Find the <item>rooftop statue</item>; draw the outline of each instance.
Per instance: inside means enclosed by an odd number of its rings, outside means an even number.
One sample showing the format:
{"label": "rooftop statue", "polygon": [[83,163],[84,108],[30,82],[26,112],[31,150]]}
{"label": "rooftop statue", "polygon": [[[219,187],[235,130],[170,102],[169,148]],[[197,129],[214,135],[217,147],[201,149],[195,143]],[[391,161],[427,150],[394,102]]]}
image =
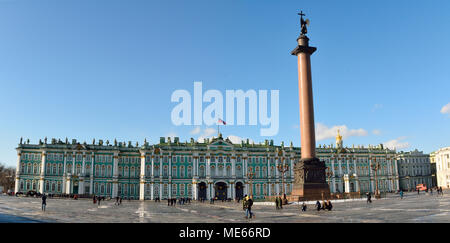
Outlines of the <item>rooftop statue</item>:
{"label": "rooftop statue", "polygon": [[307,25],[309,26],[310,21],[309,20],[309,19],[304,20],[303,17],[304,16],[306,15],[301,11],[301,12],[297,14],[301,16],[300,20],[301,28],[301,35],[303,36],[307,34]]}

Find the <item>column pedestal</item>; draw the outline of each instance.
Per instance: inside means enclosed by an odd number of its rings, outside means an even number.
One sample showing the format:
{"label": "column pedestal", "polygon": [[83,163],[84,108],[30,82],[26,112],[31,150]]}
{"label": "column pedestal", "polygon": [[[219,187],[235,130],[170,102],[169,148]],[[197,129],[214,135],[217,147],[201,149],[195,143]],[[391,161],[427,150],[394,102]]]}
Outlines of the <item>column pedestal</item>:
{"label": "column pedestal", "polygon": [[302,159],[296,163],[294,168],[295,178],[292,192],[288,199],[290,201],[296,201],[315,200],[330,199],[330,189],[325,177],[325,163],[316,158],[311,159]]}

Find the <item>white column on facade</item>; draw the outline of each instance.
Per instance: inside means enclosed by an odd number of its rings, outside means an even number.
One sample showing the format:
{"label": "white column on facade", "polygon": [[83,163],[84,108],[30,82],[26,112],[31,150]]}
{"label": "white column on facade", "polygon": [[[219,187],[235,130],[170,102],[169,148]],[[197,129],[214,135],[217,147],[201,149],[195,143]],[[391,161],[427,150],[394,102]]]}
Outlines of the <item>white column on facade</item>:
{"label": "white column on facade", "polygon": [[193,200],[198,200],[197,186],[197,182],[195,181],[194,181],[191,186],[192,187],[191,191],[192,189],[192,196]]}
{"label": "white column on facade", "polygon": [[42,152],[41,165],[40,177],[39,186],[39,193],[44,193],[44,184],[45,178],[46,160],[46,151],[44,151]]}
{"label": "white column on facade", "polygon": [[154,200],[154,182],[153,180],[150,184],[150,200]]}
{"label": "white column on facade", "polygon": [[159,174],[160,182],[162,182],[163,174],[163,157],[162,155],[160,156],[159,167],[160,172]]}
{"label": "white column on facade", "polygon": [[162,196],[163,184],[161,180],[159,187],[159,199],[162,199]]}
{"label": "white column on facade", "polygon": [[172,175],[172,154],[170,151],[168,158],[169,167],[168,170],[169,178],[168,191],[168,195],[170,199],[172,196],[172,179],[171,181]]}
{"label": "white column on facade", "polygon": [[79,194],[83,194],[85,193],[84,190],[84,182],[85,170],[86,156],[85,152],[83,152],[82,157],[82,162],[81,175],[79,181],[79,187],[78,192]]}
{"label": "white column on facade", "polygon": [[91,164],[90,181],[90,193],[91,195],[94,194],[94,165],[95,157],[93,151],[91,154]]}
{"label": "white column on facade", "polygon": [[[113,178],[112,193],[112,197],[114,198],[118,196],[118,189],[119,171],[118,166],[119,156],[118,158],[119,153],[118,152],[114,152],[113,159]],[[92,167],[93,169],[93,166]]]}
{"label": "white column on facade", "polygon": [[68,193],[66,191],[66,176],[67,176],[66,172],[67,168],[66,170],[67,156],[67,152],[64,152],[63,159],[63,171],[62,188],[62,193],[64,194]]}
{"label": "white column on facade", "polygon": [[21,156],[22,154],[20,150],[18,150],[17,155],[18,156],[17,159],[16,176],[15,181],[15,187],[14,191],[15,193],[19,192],[20,188],[20,178],[21,170],[20,172],[21,166]]}
{"label": "white column on facade", "polygon": [[345,174],[343,180],[344,178],[344,191],[345,193],[349,193],[350,191],[349,176],[348,174]]}
{"label": "white column on facade", "polygon": [[142,202],[145,198],[145,166],[146,156],[145,152],[141,152],[140,160],[141,158],[140,165],[140,187],[139,194],[140,194],[139,198]]}
{"label": "white column on facade", "polygon": [[265,158],[267,159],[267,178],[269,179],[271,176],[271,170],[270,161],[270,157]]}
{"label": "white column on facade", "polygon": [[331,164],[332,178],[331,185],[330,187],[332,188],[332,192],[335,193],[337,192],[336,188],[335,184],[336,186],[335,175],[336,175],[334,163],[335,161],[335,157],[331,157]]}
{"label": "white column on facade", "polygon": [[83,177],[85,174],[85,170],[86,158],[86,154],[87,153],[83,152],[82,157],[82,169],[81,173]]}
{"label": "white column on facade", "polygon": [[71,171],[72,177],[75,173],[75,169],[76,165],[75,164],[76,158],[76,154],[77,153],[73,152],[72,157],[72,173]]}
{"label": "white column on facade", "polygon": [[209,178],[211,176],[210,171],[210,166],[211,158],[210,160],[211,156],[210,158],[209,152],[206,157],[206,177]]}
{"label": "white column on facade", "polygon": [[228,183],[227,184],[227,199],[230,198],[231,198],[232,188],[232,184]]}
{"label": "white column on facade", "polygon": [[232,177],[235,178],[236,178],[235,167],[236,169],[236,156],[234,153],[231,155],[232,171]]}
{"label": "white column on facade", "polygon": [[211,184],[208,182],[206,182],[206,185],[207,189],[206,187],[207,196],[206,194],[207,199],[211,199],[210,190]]}
{"label": "white column on facade", "polygon": [[214,172],[215,170],[214,175],[215,175],[217,176],[215,177],[220,176],[222,175],[219,175],[219,157],[215,157],[214,162],[215,160],[214,165],[215,165]]}

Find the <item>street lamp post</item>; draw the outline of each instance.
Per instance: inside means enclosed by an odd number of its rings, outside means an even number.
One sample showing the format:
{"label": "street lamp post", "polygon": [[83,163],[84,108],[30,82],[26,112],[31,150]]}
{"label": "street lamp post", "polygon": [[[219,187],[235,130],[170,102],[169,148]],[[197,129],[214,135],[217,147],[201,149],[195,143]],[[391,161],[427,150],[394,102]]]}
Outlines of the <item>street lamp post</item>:
{"label": "street lamp post", "polygon": [[282,162],[282,163],[277,166],[278,171],[282,174],[282,192],[283,196],[285,194],[284,185],[284,177],[285,171],[286,173],[289,169],[289,166],[286,162],[285,164],[283,159]]}
{"label": "street lamp post", "polygon": [[371,165],[372,169],[375,173],[375,179],[376,189],[375,193],[376,197],[379,196],[378,180],[377,177],[378,171],[381,167],[379,163],[376,160],[376,156],[374,159],[374,164]]}
{"label": "street lamp post", "polygon": [[249,168],[247,172],[247,177],[249,180],[249,188],[250,186],[249,196],[252,200],[253,199],[252,190],[253,186],[252,185],[252,180],[254,175],[255,175],[250,168]]}
{"label": "street lamp post", "polygon": [[328,168],[327,166],[326,171],[325,173],[328,179],[330,190],[331,192],[331,184],[332,186],[331,182],[332,184],[331,180],[331,176],[332,178],[334,174],[333,175],[332,168],[331,170],[329,166]]}

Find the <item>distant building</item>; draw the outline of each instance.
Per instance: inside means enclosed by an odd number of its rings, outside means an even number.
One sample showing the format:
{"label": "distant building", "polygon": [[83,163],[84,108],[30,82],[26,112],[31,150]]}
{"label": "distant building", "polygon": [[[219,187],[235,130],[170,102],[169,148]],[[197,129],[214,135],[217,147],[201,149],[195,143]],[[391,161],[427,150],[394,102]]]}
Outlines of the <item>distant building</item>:
{"label": "distant building", "polygon": [[415,190],[418,184],[424,184],[428,187],[432,187],[436,185],[432,182],[432,173],[430,160],[430,156],[416,149],[416,150],[408,152],[404,152],[402,151],[396,154],[396,157],[399,168],[399,177],[400,189],[405,190]]}
{"label": "distant building", "polygon": [[432,182],[433,186],[437,186],[438,185],[437,180],[437,170],[436,165],[435,152],[431,152],[430,155],[430,162],[432,178]]}
{"label": "distant building", "polygon": [[450,188],[450,147],[446,147],[438,150],[434,152],[435,161],[436,163],[437,185],[444,188]]}

